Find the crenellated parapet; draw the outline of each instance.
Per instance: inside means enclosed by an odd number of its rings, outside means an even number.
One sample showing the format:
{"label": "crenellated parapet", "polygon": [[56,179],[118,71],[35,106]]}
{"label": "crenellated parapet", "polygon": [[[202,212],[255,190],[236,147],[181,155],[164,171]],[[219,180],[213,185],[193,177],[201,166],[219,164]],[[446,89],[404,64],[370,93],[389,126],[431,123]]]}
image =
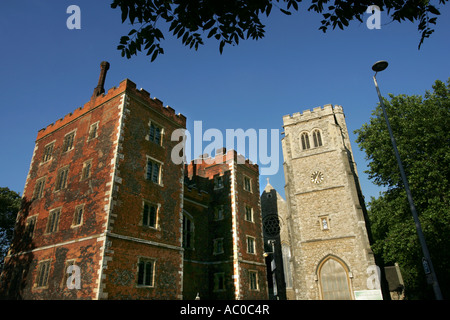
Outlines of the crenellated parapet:
{"label": "crenellated parapet", "polygon": [[127,93],[130,93],[152,108],[179,124],[184,126],[186,123],[186,117],[180,113],[176,114],[174,109],[169,106],[163,106],[163,102],[159,99],[155,97],[152,98],[149,92],[144,89],[137,89],[135,83],[128,79],[124,79],[127,83]]}
{"label": "crenellated parapet", "polygon": [[259,173],[259,166],[243,156],[244,155],[240,154],[235,150],[226,150],[226,148],[221,148],[216,151],[214,158],[207,154],[204,154],[195,159],[191,160],[191,161],[186,167],[187,172],[189,176],[195,175],[205,171],[208,167],[220,164],[228,164],[234,162],[239,165],[243,165],[249,169]]}
{"label": "crenellated parapet", "polygon": [[144,103],[177,123],[184,126],[186,122],[186,117],[180,113],[176,114],[174,109],[168,106],[163,107],[163,102],[155,97],[156,98],[151,98],[149,92],[143,89],[137,89],[135,83],[127,78],[120,82],[119,87],[114,87],[108,90],[107,92],[92,96],[90,100],[81,107],[80,107],[39,131],[36,140],[38,140],[47,135],[59,129],[83,115],[102,105],[112,99],[124,93],[130,94],[139,99]]}
{"label": "crenellated parapet", "polygon": [[287,115],[283,116],[283,122],[284,126],[286,126],[309,120],[318,118],[334,114],[343,114],[343,110],[342,106],[338,105],[334,106],[330,104],[327,104],[322,107],[318,107],[311,109],[313,110],[308,109],[302,112],[298,112],[291,115]]}

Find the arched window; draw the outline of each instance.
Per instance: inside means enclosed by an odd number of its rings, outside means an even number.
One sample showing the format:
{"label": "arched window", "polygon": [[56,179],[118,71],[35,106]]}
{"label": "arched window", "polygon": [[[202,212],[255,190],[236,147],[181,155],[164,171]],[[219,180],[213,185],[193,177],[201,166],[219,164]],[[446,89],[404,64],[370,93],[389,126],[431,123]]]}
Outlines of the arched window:
{"label": "arched window", "polygon": [[306,132],[305,132],[301,134],[301,138],[302,150],[310,149],[310,145],[308,133]]}
{"label": "arched window", "polygon": [[322,295],[322,299],[327,300],[352,300],[349,287],[349,281],[347,268],[345,267],[343,263],[334,258],[330,257],[323,262],[319,267],[319,279],[321,290]]}
{"label": "arched window", "polygon": [[321,135],[320,131],[317,129],[313,131],[313,139],[314,147],[318,147],[322,146],[322,142]]}

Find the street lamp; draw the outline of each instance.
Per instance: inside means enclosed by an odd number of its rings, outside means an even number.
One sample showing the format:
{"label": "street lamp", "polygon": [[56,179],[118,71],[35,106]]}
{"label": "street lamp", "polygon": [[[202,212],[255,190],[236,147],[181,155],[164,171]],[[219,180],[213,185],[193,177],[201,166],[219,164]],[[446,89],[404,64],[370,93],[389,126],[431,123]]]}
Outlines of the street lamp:
{"label": "street lamp", "polygon": [[406,192],[410,207],[415,223],[416,228],[424,257],[422,260],[426,276],[428,282],[428,277],[431,277],[431,281],[435,295],[437,300],[443,300],[439,285],[430,256],[418,217],[411,193],[407,179],[398,151],[385,108],[382,97],[379,90],[376,78],[377,73],[386,69],[388,65],[388,61],[378,61],[372,66],[372,70],[376,72],[373,78],[377,92],[389,133],[391,141],[398,164],[401,176]]}

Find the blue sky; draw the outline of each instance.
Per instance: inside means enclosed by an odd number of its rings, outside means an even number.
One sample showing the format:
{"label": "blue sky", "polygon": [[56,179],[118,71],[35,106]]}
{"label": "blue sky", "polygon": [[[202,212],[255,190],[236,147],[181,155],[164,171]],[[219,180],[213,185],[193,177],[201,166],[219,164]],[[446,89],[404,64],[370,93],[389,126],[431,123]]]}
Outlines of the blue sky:
{"label": "blue sky", "polygon": [[[353,132],[367,122],[378,101],[372,78],[371,64],[379,60],[389,60],[389,68],[377,76],[382,94],[424,94],[437,79],[444,81],[450,77],[450,18],[450,5],[441,7],[441,13],[435,33],[417,50],[420,36],[414,24],[392,22],[382,13],[380,29],[369,30],[364,24],[354,20],[346,30],[331,30],[325,34],[318,30],[322,17],[306,11],[309,1],[300,5],[300,13],[286,16],[274,10],[266,23],[266,36],[261,40],[241,41],[237,47],[225,47],[223,55],[219,54],[218,43],[209,40],[197,51],[182,46],[179,40],[166,33],[163,45],[165,52],[152,63],[144,53],[129,60],[121,57],[120,51],[116,50],[120,37],[128,33],[130,26],[121,22],[119,10],[110,9],[110,1],[62,0],[21,1],[1,1],[0,6],[0,36],[2,43],[0,54],[0,86],[2,90],[0,102],[0,145],[2,152],[0,159],[0,185],[22,193],[29,167],[37,131],[88,102],[97,83],[100,61],[107,60],[111,65],[105,84],[106,89],[116,86],[124,79],[128,78],[174,109],[188,117],[188,130],[192,130],[193,121],[203,121],[203,131],[209,128],[226,129],[282,129],[282,116],[328,104],[343,105],[363,193],[368,201],[371,195],[376,197],[381,189],[370,182],[364,172],[367,165],[364,152],[359,150]],[[70,30],[66,28],[67,7],[74,4],[81,8],[81,30]],[[278,173],[270,177],[270,183],[284,196],[284,177],[280,142],[280,167]],[[266,176],[260,176],[261,191],[266,184]]]}

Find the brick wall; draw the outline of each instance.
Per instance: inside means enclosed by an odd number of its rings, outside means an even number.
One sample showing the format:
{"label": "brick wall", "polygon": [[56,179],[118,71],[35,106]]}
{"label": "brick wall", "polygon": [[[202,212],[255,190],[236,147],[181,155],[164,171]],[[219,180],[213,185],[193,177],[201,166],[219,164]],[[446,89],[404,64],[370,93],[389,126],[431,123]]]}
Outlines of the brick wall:
{"label": "brick wall", "polygon": [[[186,167],[187,185],[195,185],[197,192],[201,190],[209,193],[210,199],[203,199],[203,206],[207,206],[208,215],[206,217],[206,207],[202,210],[193,206],[191,196],[195,196],[194,189],[185,192],[184,210],[200,213],[195,216],[196,234],[196,239],[202,239],[201,243],[196,242],[195,249],[199,254],[185,250],[185,289],[198,285],[189,282],[195,280],[202,284],[204,291],[208,282],[208,293],[199,296],[208,299],[267,299],[266,273],[263,255],[261,212],[259,197],[259,178],[258,167],[243,159],[242,164],[237,163],[240,156],[233,150],[220,149],[216,153],[214,160],[204,155],[198,164],[195,160]],[[255,288],[250,288],[249,272],[257,273],[257,284]],[[218,239],[223,242],[223,252],[214,253],[214,242]],[[249,253],[247,249],[247,237],[254,239],[254,253]],[[244,176],[252,182],[250,191],[244,190]],[[193,270],[196,265],[201,265],[203,269],[197,269],[194,276],[188,274],[188,270]],[[252,208],[252,218],[247,220],[246,213],[246,207]],[[218,288],[217,282],[219,277],[223,277],[223,288]],[[202,276],[198,270],[203,270],[207,265],[208,273]],[[195,265],[191,261],[194,257],[202,261]],[[222,215],[218,220],[216,215],[218,210],[222,210]],[[206,222],[208,226],[207,233],[203,231]],[[216,181],[221,178],[221,185]],[[194,291],[189,296],[194,297]],[[202,201],[197,197],[196,202]]]}
{"label": "brick wall", "polygon": [[[185,118],[174,113],[173,108],[163,107],[161,101],[150,98],[148,93],[143,90],[136,90],[132,84],[126,92],[119,142],[116,167],[108,227],[108,240],[111,246],[105,254],[100,299],[119,299],[125,298],[178,299],[182,297],[182,255],[181,240],[182,202],[184,173],[182,164],[174,164],[171,158],[171,151],[178,142],[173,142],[170,138],[174,130],[185,127]],[[148,286],[138,285],[138,259],[150,259],[155,261],[153,285]],[[144,203],[157,208],[156,221],[155,225],[149,226],[144,223]],[[147,178],[147,164],[148,158],[159,164],[159,178],[156,182]],[[155,124],[161,131],[160,140],[156,141],[150,137],[150,127]],[[121,281],[125,276],[128,280]]]}
{"label": "brick wall", "polygon": [[[16,228],[15,240],[11,247],[10,255],[6,260],[6,271],[10,268],[23,268],[22,275],[15,275],[13,282],[17,281],[19,289],[13,294],[26,299],[61,298],[95,298],[104,238],[99,237],[104,230],[106,215],[104,210],[105,198],[109,190],[107,185],[111,178],[111,160],[114,155],[113,143],[118,128],[119,111],[117,106],[121,104],[120,90],[113,90],[107,99],[103,96],[96,100],[92,100],[74,113],[39,131],[23,195],[23,207],[18,216]],[[75,264],[81,268],[81,290],[70,290],[62,283],[65,276],[65,260],[74,260]],[[51,259],[48,283],[43,289],[36,288],[38,262]],[[59,221],[54,232],[48,232],[49,216],[53,209],[60,209]],[[36,221],[32,239],[27,239],[24,233],[26,224],[31,217]],[[61,168],[68,168],[66,185],[58,190],[57,186],[58,176]],[[69,133],[74,133],[73,148],[68,151],[63,151],[64,139]],[[33,199],[37,181],[46,179],[40,199]],[[89,160],[91,165],[89,178],[82,178],[83,164]],[[83,208],[82,219],[79,225],[74,221],[75,209],[80,206]],[[44,161],[45,147],[54,144],[50,159]],[[97,136],[89,139],[91,124],[98,123]],[[3,276],[8,279],[7,272]]]}
{"label": "brick wall", "polygon": [[[110,89],[105,95],[93,96],[90,101],[70,114],[39,131],[24,191],[24,204],[17,221],[15,240],[11,248],[2,277],[2,292],[11,298],[41,299],[46,298],[58,299],[73,298],[95,299],[129,297],[179,299],[182,295],[181,213],[183,186],[183,165],[174,165],[170,158],[170,151],[177,142],[171,142],[170,137],[173,129],[185,127],[185,117],[175,113],[172,108],[163,106],[161,101],[153,98],[144,90],[137,90],[134,83],[127,79],[120,83],[119,87]],[[139,257],[157,258],[153,289],[136,286],[137,266]],[[67,260],[80,267],[81,288],[70,290],[63,285]],[[152,229],[142,225],[143,199],[159,205],[157,227]],[[160,161],[162,178],[158,185],[145,179],[147,155]],[[163,144],[158,146],[148,140],[150,121],[164,127]],[[39,262],[50,260],[48,280],[43,288],[36,288],[36,284]],[[53,232],[48,232],[49,218],[53,209],[60,209],[60,215]],[[24,233],[29,218],[36,218],[36,223],[32,239],[26,240]],[[67,183],[61,188],[56,187],[61,168],[68,168]],[[63,151],[64,140],[68,133],[74,133],[73,146],[69,151]],[[37,183],[45,179],[41,198],[32,200]],[[83,208],[81,223],[74,225],[76,208]],[[45,149],[53,142],[53,148],[50,159],[43,161]],[[97,125],[97,137],[89,138],[93,123]],[[88,162],[90,167],[90,174],[84,178],[83,173]]]}
{"label": "brick wall", "polygon": [[[194,299],[197,294],[206,299],[267,299],[266,277],[264,265],[258,167],[246,160],[241,164],[237,162],[239,155],[234,151],[219,150],[214,164],[183,165],[174,163],[171,158],[172,149],[180,142],[171,140],[172,131],[186,126],[186,119],[142,89],[138,90],[133,82],[127,79],[104,94],[93,95],[88,103],[38,132],[36,143],[24,191],[23,207],[18,217],[15,237],[2,274],[1,290],[8,298],[48,299]],[[80,287],[74,290],[67,287],[67,268],[70,263],[79,267]],[[183,216],[193,220],[192,248],[183,247]],[[146,225],[144,217],[145,203],[157,208],[155,224]],[[27,240],[25,231],[32,218],[36,222],[32,238]],[[47,261],[49,267],[44,285],[36,285]],[[149,161],[159,168],[157,178],[148,175]],[[73,146],[66,151],[64,141],[73,133]],[[41,197],[32,199],[37,187],[44,180]],[[214,244],[216,239],[222,239],[223,250],[216,253]],[[247,237],[254,239],[254,251],[248,252]],[[244,190],[244,176],[250,179],[251,190]],[[61,173],[68,168],[66,182],[61,185]],[[246,206],[252,209],[252,219],[246,218]],[[59,210],[59,220],[52,220],[54,210]],[[216,177],[221,177],[222,185],[218,187],[215,183]],[[52,153],[45,156],[49,145],[53,146]],[[257,274],[251,286],[250,273]],[[155,140],[155,126],[161,135]],[[216,218],[219,207],[223,216]],[[82,211],[81,220],[75,217]]]}

